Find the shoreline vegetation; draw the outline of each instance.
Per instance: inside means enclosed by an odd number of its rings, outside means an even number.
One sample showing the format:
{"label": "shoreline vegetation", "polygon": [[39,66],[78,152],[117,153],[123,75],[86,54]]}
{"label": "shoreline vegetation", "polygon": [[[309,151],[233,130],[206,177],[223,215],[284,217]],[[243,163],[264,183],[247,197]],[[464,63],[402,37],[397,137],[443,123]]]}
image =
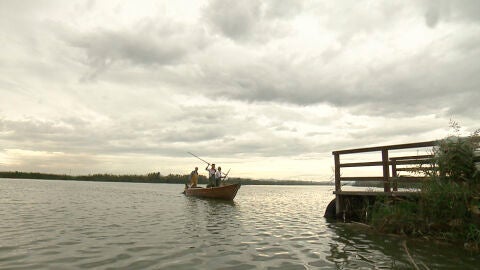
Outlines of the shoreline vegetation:
{"label": "shoreline vegetation", "polygon": [[[90,181],[97,182],[120,182],[143,183],[159,183],[184,184],[189,182],[189,175],[171,174],[167,175],[163,175],[159,172],[155,172],[144,175],[125,175],[103,174],[98,174],[80,175],[76,176],[64,174],[56,174],[32,172],[6,171],[4,172],[0,172],[0,178],[21,179],[48,180]],[[315,181],[262,179],[238,178],[231,177],[225,182],[230,183],[240,183],[243,185],[333,185],[333,183],[329,181],[325,181],[319,182]],[[199,174],[199,184],[208,184],[208,179],[204,176]]]}
{"label": "shoreline vegetation", "polygon": [[423,170],[430,179],[420,186],[419,196],[403,199],[392,199],[385,197],[377,197],[373,205],[368,206],[370,215],[364,222],[379,232],[388,233],[433,239],[439,239],[454,242],[462,241],[466,250],[480,251],[480,165],[478,161],[480,145],[478,138],[480,130],[476,130],[470,137],[451,136],[440,141],[433,151],[433,158],[427,169]]}

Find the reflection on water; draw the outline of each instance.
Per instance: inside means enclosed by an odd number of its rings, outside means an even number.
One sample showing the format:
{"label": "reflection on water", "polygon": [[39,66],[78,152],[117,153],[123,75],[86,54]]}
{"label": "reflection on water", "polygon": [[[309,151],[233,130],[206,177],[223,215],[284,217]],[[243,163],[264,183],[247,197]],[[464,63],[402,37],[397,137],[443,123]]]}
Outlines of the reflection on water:
{"label": "reflection on water", "polygon": [[[80,268],[109,269],[325,269],[413,269],[402,245],[404,238],[374,234],[351,224],[328,222],[322,217],[326,206],[332,198],[332,187],[246,186],[241,188],[234,202],[226,202],[186,197],[181,194],[182,185],[19,180],[1,179],[0,216],[0,268],[23,269],[65,269]],[[407,243],[410,253],[417,264],[426,265],[432,269],[474,269],[480,264],[479,255],[465,253],[461,247],[408,239]]]}

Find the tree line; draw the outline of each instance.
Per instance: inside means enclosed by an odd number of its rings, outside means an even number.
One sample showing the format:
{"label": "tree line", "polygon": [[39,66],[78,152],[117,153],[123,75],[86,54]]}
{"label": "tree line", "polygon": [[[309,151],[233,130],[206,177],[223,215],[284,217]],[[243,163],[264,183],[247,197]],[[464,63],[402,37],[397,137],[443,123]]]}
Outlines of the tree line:
{"label": "tree line", "polygon": [[[124,175],[106,174],[94,174],[73,176],[65,174],[55,174],[32,172],[23,172],[15,171],[13,172],[0,172],[0,178],[29,179],[61,180],[86,181],[115,182],[126,182],[149,183],[186,183],[189,179],[189,175],[171,174],[167,175],[163,175],[159,172],[154,172],[143,175],[133,174]],[[207,183],[207,178],[204,176],[199,176],[199,183]]]}
{"label": "tree line", "polygon": [[[5,172],[0,172],[0,178],[27,179],[61,180],[84,181],[115,182],[125,182],[148,183],[170,183],[181,184],[188,183],[189,179],[189,175],[173,174],[163,175],[159,172],[154,172],[143,175],[133,174],[124,175],[106,174],[94,174],[74,176],[65,174],[54,174],[34,172],[7,171]],[[229,178],[226,183],[240,183],[244,185],[324,185],[332,183],[309,181],[285,180],[275,180],[271,179],[265,180],[256,180],[248,178]],[[208,184],[208,178],[200,174],[198,180],[199,184]]]}

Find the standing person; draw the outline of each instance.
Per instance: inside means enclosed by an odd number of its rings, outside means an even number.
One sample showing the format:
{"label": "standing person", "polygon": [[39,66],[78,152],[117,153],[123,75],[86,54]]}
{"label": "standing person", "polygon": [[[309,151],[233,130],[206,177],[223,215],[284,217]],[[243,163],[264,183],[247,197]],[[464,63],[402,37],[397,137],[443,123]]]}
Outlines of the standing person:
{"label": "standing person", "polygon": [[215,184],[218,188],[220,185],[222,177],[223,178],[225,178],[225,176],[222,176],[221,167],[218,167],[218,169],[215,174]]}
{"label": "standing person", "polygon": [[215,164],[211,164],[211,168],[209,169],[210,164],[209,163],[205,169],[209,172],[209,182],[207,186],[207,187],[211,187],[215,186],[215,175],[216,173]]}
{"label": "standing person", "polygon": [[198,181],[198,167],[194,167],[196,168],[190,173],[190,177],[189,178],[190,182],[189,187],[192,188],[197,187]]}

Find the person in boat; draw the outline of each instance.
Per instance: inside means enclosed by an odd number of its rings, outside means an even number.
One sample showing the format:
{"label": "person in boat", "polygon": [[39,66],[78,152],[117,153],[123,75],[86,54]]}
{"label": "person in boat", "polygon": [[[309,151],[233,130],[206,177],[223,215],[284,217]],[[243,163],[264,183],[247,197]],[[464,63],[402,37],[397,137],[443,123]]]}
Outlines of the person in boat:
{"label": "person in boat", "polygon": [[194,167],[196,168],[190,173],[189,182],[189,187],[192,188],[197,187],[198,181],[198,167]]}
{"label": "person in boat", "polygon": [[214,187],[215,185],[215,175],[216,173],[215,164],[211,164],[210,170],[209,168],[210,164],[209,163],[205,169],[208,171],[209,175],[209,177],[207,187]]}
{"label": "person in boat", "polygon": [[221,179],[226,177],[222,175],[221,167],[219,165],[218,169],[215,174],[215,186],[219,187],[221,183]]}

